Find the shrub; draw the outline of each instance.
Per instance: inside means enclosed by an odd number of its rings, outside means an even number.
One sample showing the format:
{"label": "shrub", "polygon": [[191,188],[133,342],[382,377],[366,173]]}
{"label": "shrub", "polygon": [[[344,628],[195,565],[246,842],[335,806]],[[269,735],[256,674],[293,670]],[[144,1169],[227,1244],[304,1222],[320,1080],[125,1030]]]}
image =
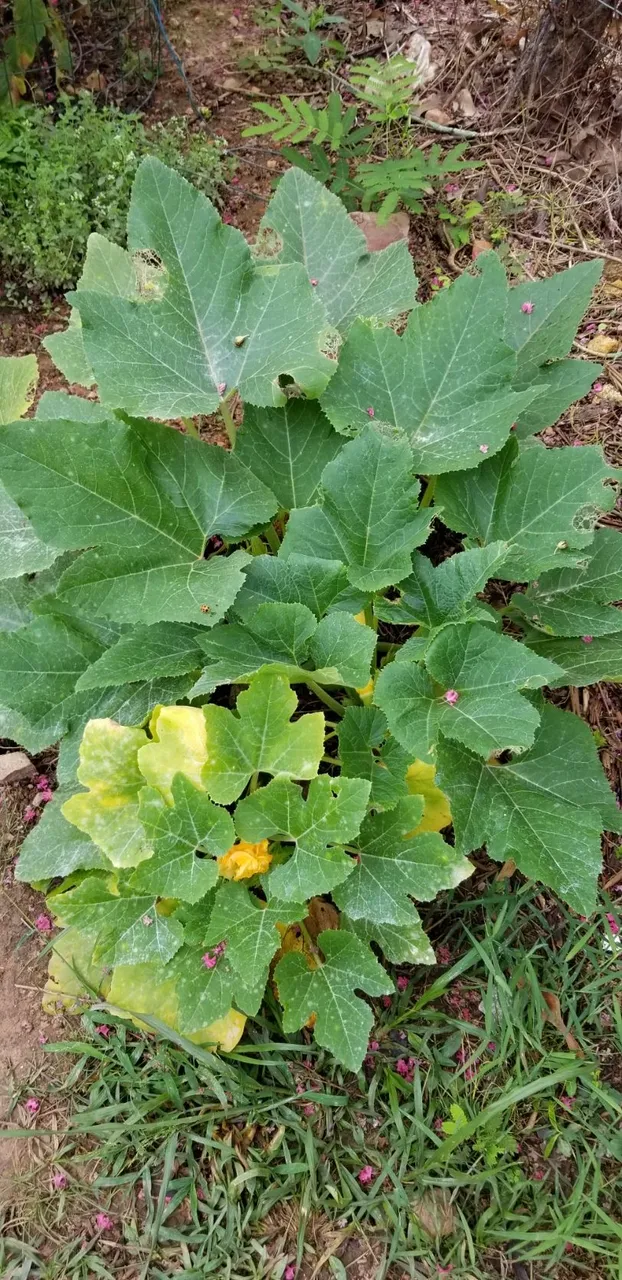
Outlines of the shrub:
{"label": "shrub", "polygon": [[0,117],[0,215],[3,226],[0,256],[5,293],[9,300],[28,304],[32,295],[46,295],[74,286],[81,272],[89,233],[96,231],[123,242],[132,184],[141,158],[149,153],[156,155],[214,199],[232,169],[220,142],[200,133],[192,133],[185,116],[146,129],[137,115],[127,115],[112,106],[98,107],[91,96],[85,92],[74,99],[62,94],[60,114],[45,106],[24,107]]}
{"label": "shrub", "polygon": [[[551,887],[582,915],[594,909],[602,828],[619,830],[622,821],[586,723],[543,700],[542,688],[622,678],[622,569],[620,533],[599,523],[614,504],[616,473],[596,446],[547,450],[535,435],[589,388],[598,367],[566,357],[602,266],[594,261],[510,290],[498,258],[490,253],[427,304],[417,307],[412,262],[403,241],[373,255],[338,200],[296,168],[283,175],[254,252],[198,192],[152,158],[138,169],[129,217],[128,252],[93,235],[69,328],[48,342],[61,369],[98,388],[99,402],[47,392],[32,419],[0,431],[5,539],[3,615],[14,629],[0,637],[0,691],[6,732],[36,752],[60,739],[59,793],[23,846],[17,877],[50,884],[49,907],[65,931],[57,943],[48,996],[79,1000],[87,984],[115,1005],[177,1027],[184,1035],[230,1046],[259,1007],[272,972],[287,1034],[314,1022],[316,1039],[351,1069],[361,1065],[374,1015],[366,1000],[394,989],[378,953],[394,963],[435,961],[416,907],[471,874],[470,852],[480,849]],[[30,357],[5,364],[3,419],[25,412],[35,369]],[[165,425],[220,409],[236,447],[230,452]],[[246,406],[240,430],[230,409],[234,391]],[[401,337],[390,322],[411,311]]]}

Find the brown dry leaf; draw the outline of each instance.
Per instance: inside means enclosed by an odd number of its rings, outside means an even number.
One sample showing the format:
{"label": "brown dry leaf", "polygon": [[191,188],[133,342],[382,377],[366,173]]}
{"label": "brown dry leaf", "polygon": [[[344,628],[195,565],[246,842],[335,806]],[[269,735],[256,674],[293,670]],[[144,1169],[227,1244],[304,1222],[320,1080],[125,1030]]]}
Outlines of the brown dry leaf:
{"label": "brown dry leaf", "polygon": [[340,920],[339,913],[333,905],[318,897],[310,899],[308,916],[305,922],[306,927],[311,938],[315,942],[319,934],[325,930],[334,930],[339,928]]}
{"label": "brown dry leaf", "polygon": [[461,114],[467,118],[473,118],[477,116],[478,112],[473,100],[470,90],[465,86],[457,93],[455,102]]}
{"label": "brown dry leaf", "polygon": [[510,858],[505,861],[495,879],[498,882],[512,877],[516,870],[516,864],[514,860]]}
{"label": "brown dry leaf", "polygon": [[450,125],[452,122],[452,117],[445,111],[439,108],[431,108],[425,112],[425,119],[433,123],[445,125]]}
{"label": "brown dry leaf", "polygon": [[455,1229],[455,1217],[450,1195],[447,1190],[439,1188],[430,1188],[414,1199],[412,1203],[412,1213],[424,1231],[433,1238],[440,1238],[452,1235]]}
{"label": "brown dry leaf", "polygon": [[482,238],[474,238],[472,245],[472,250],[471,254],[473,261],[481,254],[492,250],[493,246],[491,242]]}
{"label": "brown dry leaf", "polygon": [[384,21],[382,18],[374,17],[366,20],[366,34],[373,38],[378,38],[382,39],[384,32]]}
{"label": "brown dry leaf", "polygon": [[547,1007],[548,1012],[543,1012],[543,1018],[554,1026],[564,1038],[569,1050],[576,1053],[580,1057],[585,1057],[584,1053],[576,1039],[567,1027],[562,1016],[560,1002],[558,997],[553,992],[542,990],[542,995]]}
{"label": "brown dry leaf", "polygon": [[86,88],[93,92],[101,92],[105,90],[107,85],[106,78],[102,72],[97,69],[95,69],[86,76],[83,83]]}
{"label": "brown dry leaf", "polygon": [[622,404],[622,393],[609,383],[604,383],[602,389],[602,391],[596,395],[597,402],[606,401],[618,404]]}
{"label": "brown dry leaf", "polygon": [[590,341],[587,345],[587,351],[591,354],[605,356],[617,351],[620,346],[619,340],[601,333],[597,333]]}
{"label": "brown dry leaf", "polygon": [[604,282],[604,290],[605,296],[617,299],[622,298],[622,279],[619,278],[614,280]]}
{"label": "brown dry leaf", "polygon": [[408,213],[402,211],[391,215],[383,225],[378,226],[378,213],[356,211],[350,214],[351,218],[362,231],[365,236],[369,252],[379,251],[391,244],[401,240],[408,241],[410,226]]}

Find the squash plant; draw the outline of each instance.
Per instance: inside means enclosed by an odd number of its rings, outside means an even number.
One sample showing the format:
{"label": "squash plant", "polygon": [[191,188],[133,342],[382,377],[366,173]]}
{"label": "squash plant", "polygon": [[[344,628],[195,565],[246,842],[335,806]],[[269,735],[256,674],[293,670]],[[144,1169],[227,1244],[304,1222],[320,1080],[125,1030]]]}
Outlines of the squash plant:
{"label": "squash plant", "polygon": [[[620,830],[621,818],[587,724],[543,700],[542,688],[622,678],[622,541],[604,518],[616,501],[616,473],[596,447],[546,449],[536,435],[589,388],[598,368],[567,356],[602,266],[590,261],[549,279],[509,288],[499,259],[490,254],[425,305],[417,305],[413,266],[405,242],[372,254],[338,199],[297,168],[281,179],[253,249],[191,185],[150,157],[138,171],[129,216],[128,251],[93,235],[67,329],[45,345],[70,381],[97,388],[97,399],[46,391],[33,419],[23,420],[36,370],[33,357],[3,363],[0,450],[3,632],[0,636],[1,729],[34,753],[60,740],[59,792],[22,848],[17,875],[49,887],[49,905],[60,926],[47,996],[77,999],[85,987],[135,1015],[155,1013],[186,1036],[231,1047],[272,981],[289,1034],[313,1022],[316,1039],[352,1070],[361,1064],[374,1014],[367,999],[394,990],[383,963],[435,962],[416,907],[471,874],[470,854],[479,848],[549,886],[583,914],[594,908],[602,829]],[[219,410],[228,426],[231,450],[198,439],[196,417]]]}

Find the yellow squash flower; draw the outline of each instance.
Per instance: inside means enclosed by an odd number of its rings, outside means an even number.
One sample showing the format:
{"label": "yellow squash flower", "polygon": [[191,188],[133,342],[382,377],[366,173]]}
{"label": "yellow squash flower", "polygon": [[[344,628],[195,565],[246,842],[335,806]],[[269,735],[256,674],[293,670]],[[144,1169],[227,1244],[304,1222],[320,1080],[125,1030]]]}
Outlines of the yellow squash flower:
{"label": "yellow squash flower", "polygon": [[272,856],[268,851],[268,840],[264,839],[256,844],[241,840],[219,859],[219,871],[222,876],[231,880],[239,881],[264,872],[268,870],[272,860]]}

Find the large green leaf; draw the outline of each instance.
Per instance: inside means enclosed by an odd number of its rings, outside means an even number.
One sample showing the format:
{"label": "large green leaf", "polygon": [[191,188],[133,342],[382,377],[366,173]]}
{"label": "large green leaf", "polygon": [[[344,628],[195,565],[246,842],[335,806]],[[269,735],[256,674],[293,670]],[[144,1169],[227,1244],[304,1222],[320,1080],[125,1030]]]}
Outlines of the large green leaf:
{"label": "large green leaf", "polygon": [[89,838],[63,816],[62,805],[72,792],[72,788],[59,788],[52,802],[47,804],[37,826],[28,834],[21,847],[19,860],[15,872],[16,879],[31,883],[59,876],[65,876],[77,869],[96,869],[108,867],[109,863],[102,853]]}
{"label": "large green leaf", "polygon": [[375,633],[345,613],[333,613],[317,623],[314,615],[304,604],[263,604],[243,623],[225,623],[217,627],[200,642],[209,664],[191,691],[192,698],[211,691],[220,684],[243,681],[265,667],[276,668],[292,682],[303,681],[309,674],[320,684],[340,684],[356,688],[364,686],[369,681],[371,661],[376,641]]}
{"label": "large green leaf", "polygon": [[550,635],[565,637],[588,636],[602,636],[622,630],[622,609],[606,607],[613,601],[622,600],[622,536],[616,528],[603,528],[596,531],[590,553],[590,559],[584,569],[573,568],[554,570],[542,573],[537,582],[533,582],[524,594],[514,594],[511,603],[534,627]]}
{"label": "large green leaf", "polygon": [[202,666],[203,654],[198,639],[198,627],[173,623],[161,623],[151,627],[138,626],[123,636],[82,674],[76,685],[78,689],[104,688],[161,676],[172,676],[192,671]]}
{"label": "large green leaf", "polygon": [[142,161],[135,180],[128,222],[128,247],[140,263],[156,262],[157,268],[140,289],[140,302],[84,288],[67,297],[80,313],[84,346],[104,403],[138,414],[167,418],[213,412],[227,391],[237,388],[244,400],[261,406],[286,403],[279,379],[286,374],[307,394],[316,395],[324,388],[335,366],[322,352],[328,326],[326,314],[302,265],[254,265],[249,246],[237,229],[223,225],[216,210],[204,195],[152,156]]}
{"label": "large green leaf", "polygon": [[21,356],[0,357],[0,426],[5,425],[23,416],[32,403],[38,378],[38,368],[36,355],[30,354]]}
{"label": "large green leaf", "polygon": [[210,626],[221,618],[242,584],[241,568],[248,560],[245,552],[203,559],[207,539],[214,533],[234,540],[275,513],[277,500],[226,450],[192,440],[167,427],[148,422],[112,420],[100,428],[68,421],[17,425],[3,431],[0,440],[0,473],[13,498],[32,519],[36,532],[60,548],[98,547],[81,555],[62,577],[59,593],[77,607],[125,622],[184,621]]}
{"label": "large green leaf", "polygon": [[325,468],[322,478],[321,504],[291,512],[282,551],[285,558],[292,553],[310,554],[326,559],[340,560],[347,565],[349,582],[364,591],[381,589],[407,576],[411,567],[410,557],[413,549],[425,540],[432,517],[430,509],[417,509],[419,485],[413,476],[412,452],[405,440],[394,440],[370,428],[345,446],[337,458]]}
{"label": "large green leaf", "polygon": [[[131,888],[151,893],[159,897],[174,898],[195,904],[217,883],[218,867],[214,859],[227,851],[234,844],[235,834],[232,821],[227,811],[216,806],[180,772],[172,781],[173,808],[168,807],[157,793],[149,790],[141,796],[140,815],[148,837],[154,849],[153,856],[139,866],[130,879]],[[212,856],[198,857],[197,850]]]}
{"label": "large green leaf", "polygon": [[204,708],[207,734],[208,756],[203,773],[204,784],[212,799],[226,805],[238,798],[254,773],[263,772],[282,777],[309,779],[316,776],[323,751],[324,717],[322,713],[309,713],[291,724],[291,717],[297,706],[297,699],[285,677],[269,671],[256,675],[248,689],[239,695],[237,702],[237,714],[224,707],[211,704]]}
{"label": "large green leaf", "polygon": [[300,788],[290,781],[278,779],[258,790],[236,806],[235,827],[242,838],[254,842],[274,835],[296,844],[287,862],[272,869],[268,879],[270,894],[283,901],[299,902],[318,894],[327,893],[352,873],[354,863],[341,846],[355,837],[363,819],[369,794],[369,783],[362,779],[334,778],[323,775],[311,782],[306,801]]}
{"label": "large green leaf", "polygon": [[413,906],[410,923],[406,925],[377,924],[364,920],[351,920],[345,915],[341,915],[341,928],[354,934],[365,943],[374,943],[380,948],[387,960],[396,964],[406,963],[431,965],[436,963],[436,957],[428,938],[420,922],[418,913]]}
{"label": "large green leaf", "polygon": [[511,857],[525,875],[547,884],[582,915],[595,907],[597,878],[601,863],[601,833],[605,825],[617,830],[622,820],[601,767],[589,727],[574,716],[546,704],[542,712],[541,726],[531,751],[505,764],[487,764],[456,743],[442,742],[439,748],[439,783],[450,795],[457,850],[465,854],[486,844],[491,857],[501,861]]}
{"label": "large green leaf", "polygon": [[[93,233],[88,238],[85,262],[82,275],[77,285],[78,293],[91,291],[114,298],[130,299],[136,302],[140,297],[139,273],[141,264],[134,261],[131,254],[98,233]],[[42,341],[44,346],[69,383],[90,387],[95,380],[92,368],[85,349],[79,311],[73,308],[70,317],[69,326],[65,331],[51,334]]]}
{"label": "large green leaf", "polygon": [[56,421],[60,419],[84,423],[105,423],[110,417],[110,412],[99,402],[77,395],[73,395],[60,391],[45,391],[38,402],[35,417],[36,421]]}
{"label": "large green leaf", "polygon": [[245,411],[243,426],[238,433],[236,441],[236,457],[245,466],[276,495],[280,507],[287,511],[308,505],[314,500],[324,468],[343,447],[343,439],[336,433],[316,402],[292,397],[282,409],[248,407]]}
{"label": "large green leaf", "polygon": [[329,1050],[344,1066],[354,1071],[359,1069],[365,1053],[373,1020],[372,1008],[354,992],[361,990],[370,996],[378,996],[392,991],[393,983],[368,948],[355,937],[345,932],[325,931],[319,935],[317,942],[325,958],[324,963],[314,970],[309,969],[306,956],[290,952],[280,960],[275,971],[275,979],[285,1011],[283,1021],[284,1031],[291,1032],[302,1028],[312,1015],[316,1013],[315,1035],[318,1043]]}
{"label": "large green leaf", "polygon": [[462,742],[484,757],[508,749],[519,751],[531,746],[539,721],[538,710],[517,691],[521,689],[534,689],[563,674],[562,670],[509,637],[500,635],[477,623],[443,628],[426,651],[426,670],[415,662],[400,661],[391,663],[384,669],[377,680],[374,699],[386,715],[391,731],[413,757],[425,758],[434,748],[439,733]]}
{"label": "large green leaf", "polygon": [[65,818],[88,835],[116,867],[132,867],[151,855],[152,849],[139,814],[140,794],[146,782],[138,767],[137,752],[147,739],[143,729],[122,726],[110,719],[91,719],[86,726],[80,749],[80,765],[77,772],[78,780],[87,790],[74,794],[64,803],[62,811]]}
{"label": "large green leaf", "polygon": [[378,252],[369,253],[364,235],[348,215],[341,199],[299,168],[294,166],[283,175],[262,221],[262,228],[276,232],[282,244],[277,260],[288,263],[302,263],[326,309],[330,322],[339,330],[346,331],[357,317],[391,318],[415,306],[417,283],[407,242],[402,240]]}
{"label": "large green leaf", "polygon": [[62,924],[75,925],[80,932],[92,935],[94,942],[93,957],[111,965],[153,962],[166,963],[182,945],[184,929],[178,920],[162,915],[157,911],[153,894],[140,893],[122,885],[116,886],[110,877],[90,875],[74,888],[53,895],[47,900]]}
{"label": "large green leaf", "polygon": [[302,920],[307,914],[306,903],[288,904],[273,900],[262,902],[243,885],[226,880],[217,891],[210,921],[205,937],[205,943],[209,947],[226,940],[226,958],[244,983],[251,981],[252,987],[265,982],[268,975],[268,966],[281,944],[281,936],[276,925]]}
{"label": "large green leaf", "polygon": [[515,441],[510,441],[502,453],[486,462],[478,470],[439,478],[436,493],[446,524],[485,545],[500,539],[509,544],[508,557],[495,573],[508,581],[527,580],[542,571],[562,564],[568,552],[581,550],[592,543],[594,526],[601,513],[611,509],[615,501],[614,490],[604,485],[615,469],[606,463],[599,448],[590,446],[579,449],[546,449],[536,441],[519,451]]}
{"label": "large green leaf", "polygon": [[403,433],[412,447],[416,472],[436,474],[477,466],[484,453],[494,454],[502,447],[518,414],[534,396],[533,388],[516,394],[509,385],[516,372],[516,357],[502,337],[507,288],[505,278],[497,263],[497,269],[484,268],[479,274],[462,273],[449,289],[440,291],[431,302],[412,311],[404,336],[399,337],[392,329],[357,321],[352,328],[340,357],[338,369],[322,398],[322,406],[336,429],[349,435],[362,430],[372,413],[377,421]]}
{"label": "large green leaf", "polygon": [[375,924],[410,925],[418,919],[413,910],[411,896],[421,901],[430,901],[443,889],[453,888],[472,873],[472,865],[435,831],[412,835],[423,815],[424,803],[420,796],[409,796],[399,801],[394,811],[368,816],[354,842],[360,853],[353,871],[344,883],[334,889],[333,896],[338,907],[351,919],[361,919]]}
{"label": "large green leaf", "polygon": [[[79,749],[85,724],[92,718],[112,718],[126,726],[140,725],[146,721],[152,708],[160,704],[168,704],[186,696],[191,681],[187,676],[168,678],[157,678],[104,689],[80,691],[67,701],[65,711],[68,728],[61,744],[57,771],[58,781],[69,782],[75,778],[79,757]],[[55,740],[47,734],[43,745],[48,745]]]}
{"label": "large green leaf", "polygon": [[369,779],[371,784],[370,803],[373,807],[381,810],[394,808],[400,799],[408,794],[406,773],[411,757],[395,739],[387,736],[388,730],[387,720],[383,712],[376,708],[348,706],[337,729],[341,770],[344,777]]}
{"label": "large green leaf", "polygon": [[509,291],[505,330],[505,339],[517,354],[517,371],[513,386],[518,390],[538,382],[538,394],[517,418],[517,433],[519,437],[541,430],[555,422],[572,403],[586,395],[602,368],[590,362],[563,359],[570,351],[579,325],[602,273],[603,263],[597,260],[576,265],[547,279],[520,284]]}
{"label": "large green leaf", "polygon": [[526,642],[531,649],[555,663],[563,669],[564,675],[550,681],[552,687],[571,685],[581,687],[602,681],[622,682],[622,637],[619,633],[593,639],[582,639],[547,637],[535,631],[527,634]]}
{"label": "large green leaf", "polygon": [[12,579],[26,573],[33,573],[46,568],[51,565],[59,553],[54,547],[47,545],[37,536],[34,530],[5,487],[0,483],[0,579]]}
{"label": "large green leaf", "polygon": [[45,616],[36,619],[26,627],[0,635],[0,702],[20,712],[30,723],[32,745],[25,743],[32,750],[39,750],[57,740],[67,730],[74,702],[74,687],[79,676],[102,653],[102,646],[91,636],[61,618]]}
{"label": "large green leaf", "polygon": [[286,559],[265,555],[254,557],[244,570],[244,585],[236,598],[233,610],[238,616],[247,617],[262,603],[275,602],[290,604],[303,604],[315,613],[316,618],[320,619],[348,587],[347,573],[344,565],[337,561],[327,560],[305,555],[292,554]]}

